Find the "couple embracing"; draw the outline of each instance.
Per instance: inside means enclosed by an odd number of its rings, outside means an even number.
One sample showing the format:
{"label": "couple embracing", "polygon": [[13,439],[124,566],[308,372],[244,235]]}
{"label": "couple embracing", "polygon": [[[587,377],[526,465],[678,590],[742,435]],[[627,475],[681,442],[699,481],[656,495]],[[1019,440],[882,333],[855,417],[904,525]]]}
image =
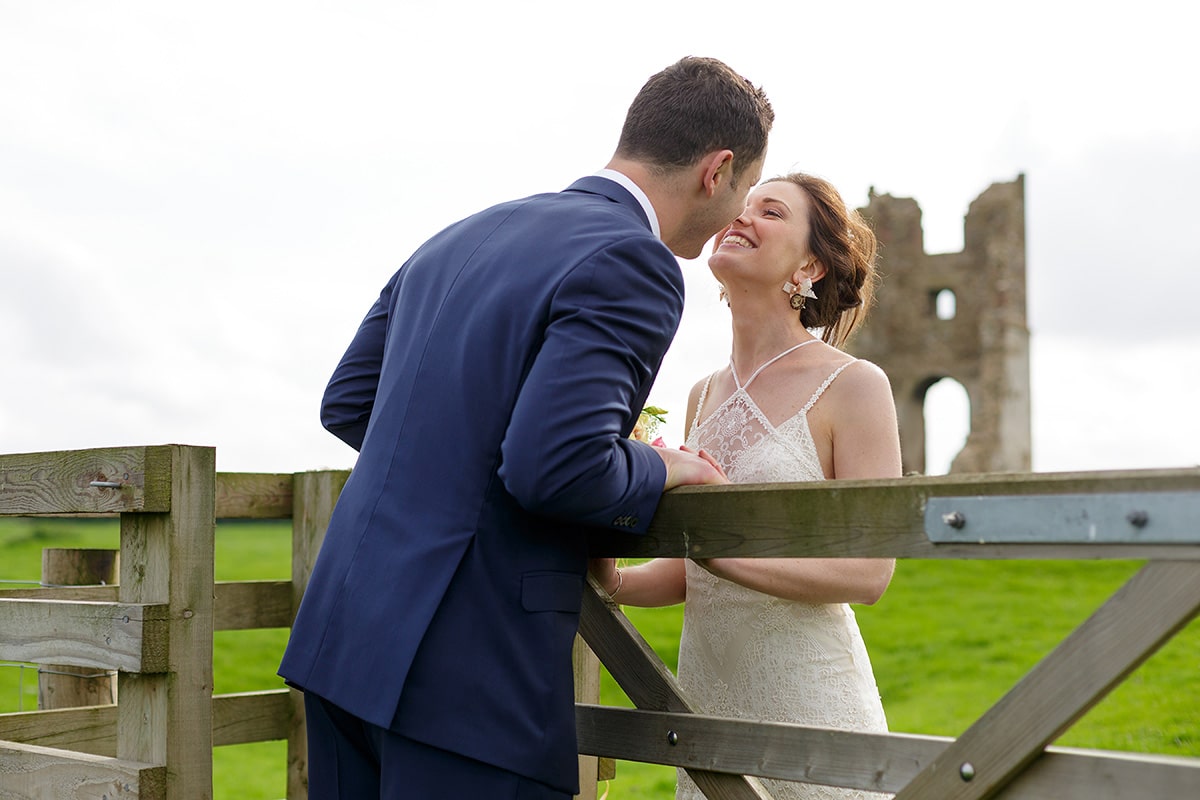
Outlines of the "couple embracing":
{"label": "couple embracing", "polygon": [[[774,112],[762,91],[718,60],[687,57],[650,78],[630,106],[616,151],[606,168],[559,192],[503,203],[452,225],[426,242],[383,287],[330,380],[322,404],[323,425],[360,453],[337,504],[279,671],[289,684],[305,692],[311,798],[566,800],[578,791],[571,653],[589,561],[582,525],[645,532],[663,492],[680,485],[749,481],[898,476],[901,462],[890,390],[882,371],[837,349],[868,307],[874,275],[874,237],[826,183],[800,174],[759,184]],[[886,729],[874,680],[848,602],[874,602],[891,580],[890,560],[718,559],[700,563],[664,560],[618,571],[609,560],[591,566],[618,602],[649,605],[687,601],[680,679],[705,712],[868,730]],[[628,439],[680,320],[684,283],[677,257],[696,258],[716,234],[710,265],[733,314],[734,344],[729,367],[698,383],[689,403],[688,447],[672,450]],[[740,656],[729,649],[748,609],[768,609],[770,621]],[[760,714],[763,697],[784,717]],[[778,797],[804,785],[779,785]]]}

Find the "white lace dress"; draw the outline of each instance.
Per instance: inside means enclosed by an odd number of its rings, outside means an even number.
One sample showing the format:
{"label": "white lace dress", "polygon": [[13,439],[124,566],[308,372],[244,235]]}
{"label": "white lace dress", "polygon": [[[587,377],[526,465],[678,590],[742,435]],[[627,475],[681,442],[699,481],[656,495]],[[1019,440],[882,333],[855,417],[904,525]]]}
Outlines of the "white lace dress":
{"label": "white lace dress", "polygon": [[[809,726],[884,733],[888,728],[872,669],[853,611],[848,604],[809,604],[776,598],[716,577],[689,560],[686,564],[687,594],[679,656],[679,680],[686,694],[701,713],[718,716],[793,723]],[[734,371],[735,393],[702,422],[699,417],[711,380],[704,386],[687,446],[706,449],[719,459],[731,481],[738,483],[791,482],[825,479],[808,425],[807,413],[850,361],[828,377],[799,412],[775,428],[745,390],[759,373],[791,349],[762,365],[743,386]],[[863,800],[892,796],[812,784],[763,780],[776,800]],[[700,800],[704,796],[681,769],[676,800]]]}

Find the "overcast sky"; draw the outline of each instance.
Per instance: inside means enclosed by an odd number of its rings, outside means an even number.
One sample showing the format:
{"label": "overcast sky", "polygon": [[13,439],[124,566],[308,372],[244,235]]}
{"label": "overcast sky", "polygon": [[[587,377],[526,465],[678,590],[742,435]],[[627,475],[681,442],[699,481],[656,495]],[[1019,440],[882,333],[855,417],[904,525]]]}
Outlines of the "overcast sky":
{"label": "overcast sky", "polygon": [[[992,183],[1025,174],[1035,470],[1050,471],[1200,465],[1200,318],[1194,310],[1200,287],[1196,188],[1200,181],[1200,51],[1174,0],[1108,7],[1069,2],[861,2],[852,4],[668,2],[261,3],[0,2],[0,453],[175,442],[215,446],[221,471],[289,471],[352,466],[354,453],[320,428],[316,412],[325,382],[379,288],[414,248],[443,226],[496,201],[561,188],[608,162],[629,102],[648,76],[685,54],[718,56],[765,89],[778,113],[765,173],[800,169],[827,177],[855,207],[866,203],[868,190],[915,198],[923,210],[928,252],[959,251],[966,206]],[[703,260],[683,263],[689,291],[683,324],[650,400],[672,411],[667,443],[678,445],[688,387],[728,358],[728,317]]]}

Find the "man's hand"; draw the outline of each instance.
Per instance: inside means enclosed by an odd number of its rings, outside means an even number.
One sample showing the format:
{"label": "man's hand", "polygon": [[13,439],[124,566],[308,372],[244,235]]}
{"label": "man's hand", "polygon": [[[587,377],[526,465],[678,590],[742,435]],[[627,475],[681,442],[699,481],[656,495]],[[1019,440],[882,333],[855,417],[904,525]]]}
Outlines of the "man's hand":
{"label": "man's hand", "polygon": [[684,485],[713,484],[726,484],[730,482],[719,463],[705,450],[694,451],[686,447],[680,447],[678,451],[665,448],[655,448],[655,452],[662,458],[667,469],[667,475],[664,492],[676,487]]}

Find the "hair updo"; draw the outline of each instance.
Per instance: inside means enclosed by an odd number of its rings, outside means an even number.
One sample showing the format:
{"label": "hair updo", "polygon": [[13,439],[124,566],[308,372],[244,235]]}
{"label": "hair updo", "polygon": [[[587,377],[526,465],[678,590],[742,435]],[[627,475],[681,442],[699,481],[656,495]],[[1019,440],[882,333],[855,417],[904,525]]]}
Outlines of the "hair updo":
{"label": "hair updo", "polygon": [[821,328],[823,341],[840,348],[864,320],[873,301],[878,278],[876,267],[877,242],[875,234],[858,211],[848,209],[838,191],[826,180],[803,173],[792,173],[773,178],[766,182],[790,182],[805,192],[810,202],[810,224],[809,247],[813,255],[826,269],[826,274],[812,285],[817,299],[808,299],[800,315],[802,323],[809,329]]}

